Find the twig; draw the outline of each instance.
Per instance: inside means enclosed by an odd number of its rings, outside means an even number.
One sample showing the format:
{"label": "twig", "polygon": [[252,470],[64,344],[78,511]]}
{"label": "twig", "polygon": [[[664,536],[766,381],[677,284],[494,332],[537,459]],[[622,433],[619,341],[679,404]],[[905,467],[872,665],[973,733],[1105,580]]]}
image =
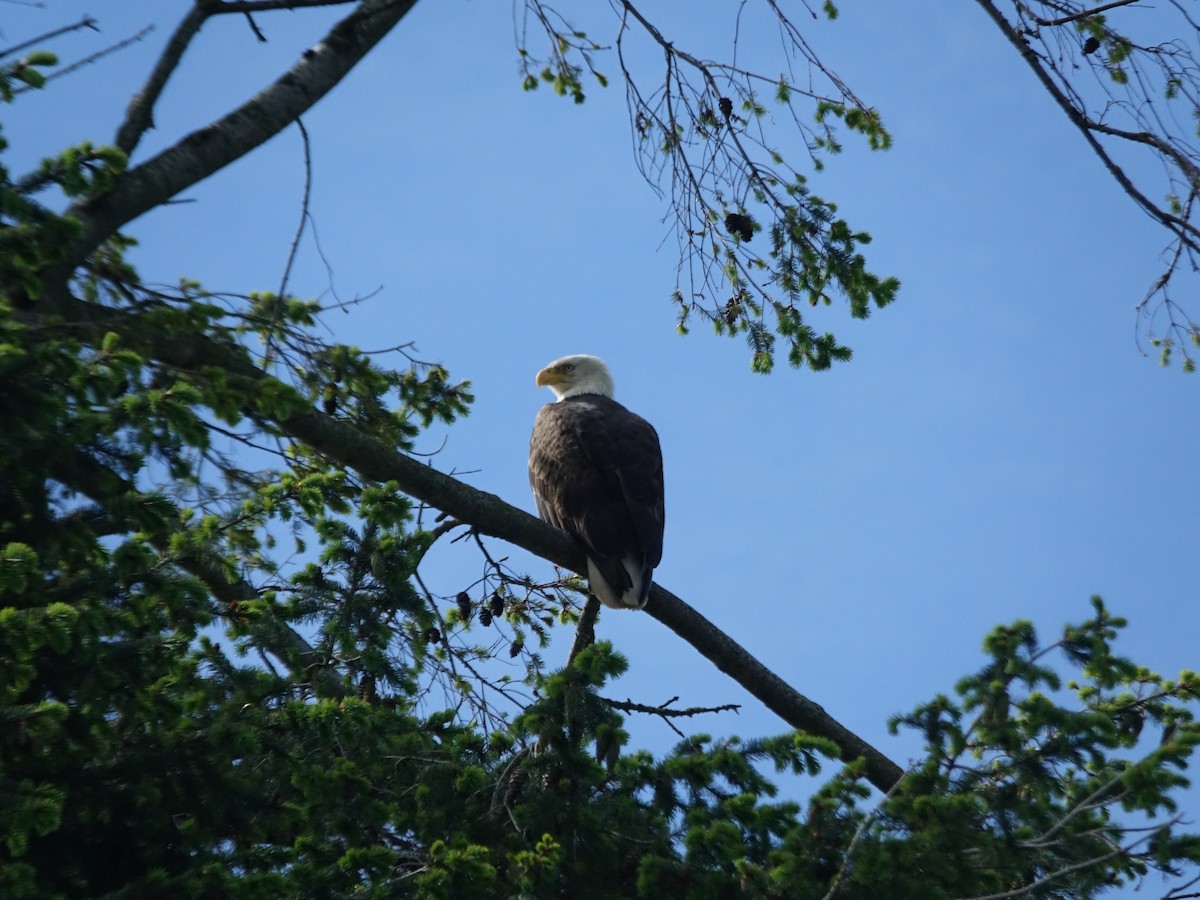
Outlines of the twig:
{"label": "twig", "polygon": [[737,713],[740,709],[740,704],[726,704],[710,707],[691,707],[679,709],[673,709],[669,706],[680,698],[675,697],[658,706],[652,706],[635,702],[628,699],[622,701],[601,697],[602,701],[614,708],[622,711],[657,715],[665,718],[674,717],[692,717],[698,715],[731,711]]}
{"label": "twig", "polygon": [[[302,142],[305,175],[301,209],[298,224],[289,251],[277,295],[281,303],[285,298],[289,279],[309,215],[309,208],[312,184],[312,162],[310,138],[301,118],[297,117],[295,123],[301,136]],[[273,333],[276,321],[271,321],[268,334]]]}
{"label": "twig", "polygon": [[258,27],[250,11],[245,11],[244,15],[247,22],[257,40],[261,43],[267,43],[267,39],[264,33]]}
{"label": "twig", "polygon": [[691,707],[683,709],[669,709],[670,704],[678,700],[678,696],[673,698],[665,703],[658,706],[651,706],[634,702],[630,700],[621,701],[600,697],[602,701],[613,708],[628,713],[639,713],[657,715],[682,739],[686,739],[686,735],[670,720],[674,717],[690,717],[698,715],[731,711],[737,713],[740,709],[740,704],[724,704],[713,707]]}
{"label": "twig", "polygon": [[219,3],[212,0],[204,0],[205,4],[215,8],[210,10],[211,13],[246,13],[303,8],[334,6],[358,2],[360,0],[223,0]]}
{"label": "twig", "polygon": [[[72,73],[105,57],[144,39],[150,33],[155,30],[155,26],[151,24],[144,27],[132,36],[93,53],[67,66],[54,70],[45,77],[47,82]],[[23,93],[35,89],[30,86],[23,86],[13,90],[14,95]]]}
{"label": "twig", "polygon": [[1111,9],[1136,3],[1141,0],[1113,0],[1115,1],[1100,6],[1078,12],[1055,19],[1045,19],[1036,15],[1023,3],[1018,4],[1026,11],[1030,18],[1040,26],[1047,27],[1060,26],[1104,12]]}
{"label": "twig", "polygon": [[97,20],[89,16],[85,15],[79,22],[50,31],[0,51],[0,59],[17,53],[29,47],[43,43],[61,35],[86,28],[99,32]]}

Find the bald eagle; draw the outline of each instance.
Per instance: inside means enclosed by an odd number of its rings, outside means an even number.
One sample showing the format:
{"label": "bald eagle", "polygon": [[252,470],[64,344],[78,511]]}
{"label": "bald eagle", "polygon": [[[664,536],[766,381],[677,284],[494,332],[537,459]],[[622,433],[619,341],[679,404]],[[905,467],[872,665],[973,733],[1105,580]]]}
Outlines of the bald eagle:
{"label": "bald eagle", "polygon": [[544,406],[537,415],[530,443],[529,476],[540,518],[574,536],[586,550],[590,591],[608,607],[641,609],[646,605],[653,570],[661,560],[664,523],[664,487],[661,451],[657,433],[650,424],[615,401],[612,377],[604,363],[595,356],[573,355],[554,361],[536,374],[536,385],[552,389],[557,400]]}

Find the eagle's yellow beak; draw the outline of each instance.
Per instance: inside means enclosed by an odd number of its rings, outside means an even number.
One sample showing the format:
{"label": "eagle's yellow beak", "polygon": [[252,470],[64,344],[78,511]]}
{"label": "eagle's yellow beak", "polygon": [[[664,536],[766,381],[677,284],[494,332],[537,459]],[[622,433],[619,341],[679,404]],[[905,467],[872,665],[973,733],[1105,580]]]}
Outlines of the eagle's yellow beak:
{"label": "eagle's yellow beak", "polygon": [[539,388],[562,383],[563,377],[561,372],[551,367],[547,367],[539,371],[536,376],[536,384]]}

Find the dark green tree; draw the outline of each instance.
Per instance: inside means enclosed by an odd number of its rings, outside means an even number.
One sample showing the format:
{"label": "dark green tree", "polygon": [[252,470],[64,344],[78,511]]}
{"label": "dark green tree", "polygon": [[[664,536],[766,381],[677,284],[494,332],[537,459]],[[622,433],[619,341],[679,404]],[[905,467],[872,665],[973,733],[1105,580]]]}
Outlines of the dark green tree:
{"label": "dark green tree", "polygon": [[[110,144],[72,147],[22,176],[0,169],[0,894],[10,897],[141,896],[687,897],[1090,897],[1156,869],[1176,875],[1182,897],[1200,859],[1200,839],[1184,830],[1175,802],[1197,740],[1195,675],[1170,682],[1114,654],[1120,623],[1096,600],[1092,618],[1043,647],[1027,623],[998,629],[988,638],[986,667],[894,724],[920,730],[927,755],[907,772],[833,721],[660,586],[647,609],[779,713],[793,731],[751,740],[687,737],[661,759],[628,747],[622,705],[603,698],[603,686],[626,666],[613,646],[591,640],[571,583],[541,583],[489,555],[492,536],[579,571],[582,555],[565,535],[407,455],[423,428],[466,414],[472,395],[440,365],[411,360],[397,370],[320,335],[320,304],[270,292],[219,296],[186,279],[170,290],[145,284],[127,260],[127,224],[288,126],[344,76],[413,5],[379,0],[354,3],[323,45],[240,109],[145,161],[130,165],[162,89],[190,40],[208,18],[317,4],[204,1],[188,14]],[[749,295],[709,314],[728,331],[754,330],[769,307],[796,363],[820,368],[841,351],[808,335],[788,304],[838,287],[856,310],[890,299],[891,282],[870,276],[854,249],[864,241],[793,178],[775,183],[734,154],[727,171],[745,190],[697,184],[728,283]],[[448,534],[470,534],[487,560],[487,576],[448,601],[425,591],[418,568],[428,548]],[[687,167],[691,141],[732,140],[737,109],[701,92],[692,132],[647,107],[644,127],[672,164]],[[553,62],[529,75],[579,99],[590,43],[546,17]],[[32,103],[54,57],[17,48],[0,57],[3,99]],[[875,118],[843,93],[815,101],[822,135],[832,117],[884,144]],[[770,231],[779,300],[766,299],[739,248],[763,227]],[[548,665],[541,655],[551,628],[578,623],[584,635],[566,665]],[[777,799],[771,769],[812,777],[805,802]],[[631,4],[619,5],[656,42],[661,35]],[[1065,687],[1052,652],[1079,671]]]}

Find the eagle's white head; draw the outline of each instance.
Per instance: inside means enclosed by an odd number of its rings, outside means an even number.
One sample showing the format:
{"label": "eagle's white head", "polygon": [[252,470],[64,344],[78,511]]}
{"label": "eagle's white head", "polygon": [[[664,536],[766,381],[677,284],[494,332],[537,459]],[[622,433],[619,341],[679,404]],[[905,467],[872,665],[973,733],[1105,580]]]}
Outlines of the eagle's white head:
{"label": "eagle's white head", "polygon": [[597,357],[588,355],[571,355],[559,359],[551,363],[537,373],[536,384],[540,387],[549,387],[559,400],[583,394],[596,394],[611,398],[614,396],[614,386],[610,372],[602,360]]}

